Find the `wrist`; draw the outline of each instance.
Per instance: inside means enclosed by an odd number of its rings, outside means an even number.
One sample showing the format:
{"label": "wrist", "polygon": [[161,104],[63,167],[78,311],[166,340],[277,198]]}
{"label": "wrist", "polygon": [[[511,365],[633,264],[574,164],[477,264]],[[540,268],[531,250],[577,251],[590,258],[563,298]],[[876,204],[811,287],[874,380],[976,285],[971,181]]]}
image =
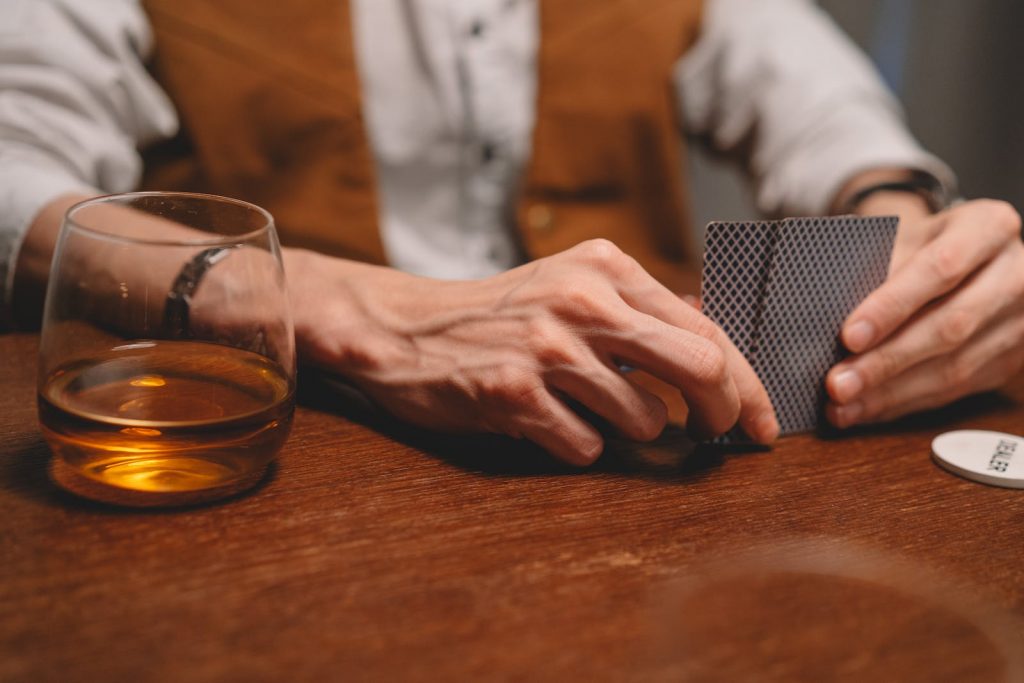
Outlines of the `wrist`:
{"label": "wrist", "polygon": [[926,218],[934,213],[928,201],[915,193],[898,191],[880,191],[865,198],[854,207],[854,213],[863,216],[869,216],[894,215],[899,217],[902,223],[912,223]]}
{"label": "wrist", "polygon": [[883,168],[863,172],[850,179],[837,195],[831,209],[831,213],[866,215],[896,214],[902,218],[917,219],[940,212],[947,207],[949,200],[948,192],[935,177],[928,173],[909,169]]}
{"label": "wrist", "polygon": [[323,319],[332,319],[336,317],[332,315],[322,294],[328,290],[330,284],[324,280],[322,261],[327,258],[321,254],[309,250],[296,248],[283,248],[281,252],[286,284],[295,333],[297,354],[302,362],[320,365],[326,352],[323,348],[324,329],[321,323]]}
{"label": "wrist", "polygon": [[330,256],[309,250],[289,248],[282,250],[282,254],[295,332],[297,354],[301,363],[340,375],[360,385],[362,378],[387,362],[398,362],[394,352],[401,347],[400,336],[393,328],[393,314],[388,303],[388,293],[396,289],[402,290],[401,284],[389,280],[388,275],[409,277],[390,269]]}

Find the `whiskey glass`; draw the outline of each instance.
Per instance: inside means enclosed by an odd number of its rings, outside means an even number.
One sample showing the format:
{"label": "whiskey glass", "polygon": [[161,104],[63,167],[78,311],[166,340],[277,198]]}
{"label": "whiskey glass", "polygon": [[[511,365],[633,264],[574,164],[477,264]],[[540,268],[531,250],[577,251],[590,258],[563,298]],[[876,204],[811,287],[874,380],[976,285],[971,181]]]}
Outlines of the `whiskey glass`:
{"label": "whiskey glass", "polygon": [[140,192],[94,198],[68,209],[55,248],[44,308],[39,358],[38,405],[41,430],[52,451],[50,475],[62,487],[80,495],[110,503],[140,506],[193,504],[232,495],[257,484],[288,437],[293,415],[296,366],[293,329],[279,244],[271,214],[253,204],[217,196],[186,193]]}

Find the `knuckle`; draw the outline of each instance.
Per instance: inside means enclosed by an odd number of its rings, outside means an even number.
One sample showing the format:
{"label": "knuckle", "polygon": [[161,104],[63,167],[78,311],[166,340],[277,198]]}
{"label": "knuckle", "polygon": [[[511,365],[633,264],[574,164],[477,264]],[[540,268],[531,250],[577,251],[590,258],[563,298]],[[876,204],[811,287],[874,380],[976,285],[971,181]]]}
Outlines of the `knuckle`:
{"label": "knuckle", "polygon": [[861,310],[860,316],[874,325],[878,329],[887,329],[904,319],[912,312],[912,303],[909,297],[903,294],[902,288],[893,283],[885,283],[869,296]]}
{"label": "knuckle", "polygon": [[594,331],[611,329],[616,331],[625,325],[621,311],[606,297],[602,296],[598,290],[583,283],[572,282],[565,284],[560,288],[557,301],[550,309],[553,314],[582,330],[590,330]]}
{"label": "knuckle", "polygon": [[600,299],[593,288],[583,283],[573,281],[562,283],[558,296],[559,303],[556,309],[559,313],[579,319],[590,319],[599,316],[600,304]]}
{"label": "knuckle", "polygon": [[946,387],[952,391],[959,391],[963,388],[970,385],[974,378],[977,368],[971,359],[965,354],[953,358],[945,365],[944,372],[944,376]]}
{"label": "knuckle", "polygon": [[731,429],[739,420],[741,413],[741,405],[737,402],[731,402],[723,407],[706,416],[707,426],[714,435],[720,435],[725,433]]}
{"label": "knuckle", "polygon": [[935,279],[944,287],[950,287],[958,282],[965,273],[966,265],[963,252],[952,245],[939,243],[934,245],[929,251],[927,263]]}
{"label": "knuckle", "polygon": [[955,349],[968,340],[977,328],[977,317],[972,311],[964,309],[957,309],[950,312],[943,318],[938,326],[938,335],[942,347],[948,349]]}
{"label": "knuckle", "polygon": [[873,420],[878,418],[882,414],[890,412],[891,407],[896,404],[894,394],[894,390],[890,383],[886,383],[873,390],[863,401],[863,407],[861,415],[861,420]]}
{"label": "knuckle", "polygon": [[638,441],[647,442],[655,440],[661,433],[664,427],[664,424],[659,424],[652,421],[638,427],[637,432],[633,438]]}
{"label": "knuckle", "polygon": [[721,332],[719,327],[707,316],[701,314],[695,316],[687,325],[688,330],[695,334],[710,340],[716,340]]}
{"label": "knuckle", "polygon": [[622,266],[628,258],[614,242],[604,238],[597,238],[582,243],[580,247],[582,253],[586,260],[602,270],[614,270]]}
{"label": "knuckle", "polygon": [[861,370],[866,375],[866,379],[871,383],[877,382],[882,379],[893,376],[899,367],[899,362],[896,352],[895,354],[889,346],[882,346],[874,355],[874,363],[865,363]]}
{"label": "knuckle", "polygon": [[657,405],[653,405],[648,408],[642,418],[636,421],[636,431],[634,438],[640,441],[650,441],[656,439],[663,431],[667,423],[667,408],[659,401]]}
{"label": "knuckle", "polygon": [[1021,217],[1013,205],[1005,201],[990,199],[980,200],[985,209],[991,217],[992,224],[1002,230],[1008,237],[1017,236],[1021,230]]}
{"label": "knuckle", "polygon": [[570,364],[573,359],[572,349],[573,345],[571,337],[556,321],[545,318],[531,320],[527,326],[528,346],[534,356],[543,367],[549,367]]}
{"label": "knuckle", "polygon": [[715,386],[722,384],[727,376],[727,363],[724,351],[714,343],[705,342],[697,345],[691,350],[691,355],[694,365],[694,379],[702,385]]}
{"label": "knuckle", "polygon": [[496,367],[481,380],[479,391],[484,402],[494,404],[503,410],[533,408],[538,404],[539,392],[544,387],[537,377],[525,369],[511,364],[504,364]]}

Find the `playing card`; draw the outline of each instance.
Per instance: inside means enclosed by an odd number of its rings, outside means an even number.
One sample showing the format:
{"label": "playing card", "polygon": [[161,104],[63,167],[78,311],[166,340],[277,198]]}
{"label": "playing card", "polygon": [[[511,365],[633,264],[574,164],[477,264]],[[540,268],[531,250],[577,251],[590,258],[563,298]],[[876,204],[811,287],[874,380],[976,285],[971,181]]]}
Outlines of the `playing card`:
{"label": "playing card", "polygon": [[702,311],[720,325],[743,355],[749,358],[754,347],[756,331],[760,328],[763,301],[774,249],[778,236],[779,223],[766,221],[757,222],[713,223],[707,227],[702,284]]}
{"label": "playing card", "polygon": [[[894,217],[838,217],[787,219],[779,222],[715,223],[708,226],[702,289],[703,311],[726,331],[762,380],[775,407],[783,434],[813,429],[818,425],[825,400],[824,379],[829,369],[845,355],[839,337],[842,323],[858,304],[885,280],[898,220]],[[724,439],[731,442],[747,440],[737,432]]]}

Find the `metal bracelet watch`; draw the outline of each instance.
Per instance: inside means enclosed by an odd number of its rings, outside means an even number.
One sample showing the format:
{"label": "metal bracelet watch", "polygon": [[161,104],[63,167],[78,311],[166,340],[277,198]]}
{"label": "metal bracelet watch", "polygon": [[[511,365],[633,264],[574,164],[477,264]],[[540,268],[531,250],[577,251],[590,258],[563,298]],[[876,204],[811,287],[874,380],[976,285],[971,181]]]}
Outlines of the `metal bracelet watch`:
{"label": "metal bracelet watch", "polygon": [[232,247],[213,247],[202,250],[186,263],[177,276],[166,298],[163,320],[165,330],[171,338],[184,338],[188,330],[192,298],[206,272],[230,253]]}

